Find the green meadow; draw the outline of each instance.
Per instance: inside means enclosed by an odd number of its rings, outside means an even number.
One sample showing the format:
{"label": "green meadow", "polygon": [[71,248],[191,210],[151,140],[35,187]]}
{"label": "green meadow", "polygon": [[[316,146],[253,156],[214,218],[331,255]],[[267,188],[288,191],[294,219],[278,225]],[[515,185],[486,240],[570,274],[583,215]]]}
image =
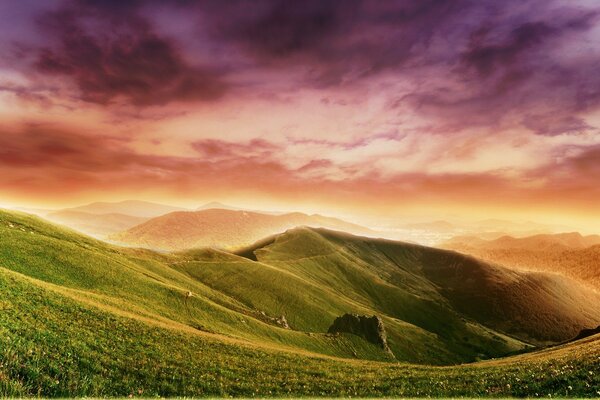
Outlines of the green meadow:
{"label": "green meadow", "polygon": [[[568,286],[563,282],[537,276],[518,275],[455,253],[395,242],[360,238],[325,230],[298,228],[235,254],[206,248],[173,254],[114,246],[22,213],[0,211],[0,396],[17,397],[130,396],[259,396],[467,396],[600,397],[600,338],[596,336],[557,346],[545,346],[573,336],[577,326],[597,317],[597,304],[572,296],[551,304]],[[356,335],[326,333],[333,320],[344,313],[379,315],[384,322],[392,354]],[[526,317],[509,327],[504,316],[511,316],[517,310]],[[288,321],[289,329],[275,322],[282,314]]]}

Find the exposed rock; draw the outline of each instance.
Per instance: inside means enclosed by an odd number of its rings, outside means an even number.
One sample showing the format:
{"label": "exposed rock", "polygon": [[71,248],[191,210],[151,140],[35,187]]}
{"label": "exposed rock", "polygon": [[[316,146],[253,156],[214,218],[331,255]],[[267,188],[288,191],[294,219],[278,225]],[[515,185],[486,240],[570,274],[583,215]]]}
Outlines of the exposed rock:
{"label": "exposed rock", "polygon": [[380,346],[387,352],[392,353],[387,343],[387,336],[383,322],[379,316],[362,316],[355,314],[345,314],[337,318],[336,318],[328,330],[328,333],[350,333],[361,337],[370,342]]}
{"label": "exposed rock", "polygon": [[282,327],[286,329],[290,329],[290,327],[285,316],[283,314],[282,316],[276,319],[276,323]]}
{"label": "exposed rock", "polygon": [[280,317],[272,317],[268,315],[263,311],[258,311],[258,313],[254,315],[257,317],[257,318],[269,323],[280,326],[281,327],[287,329],[291,329],[285,315],[281,315]]}

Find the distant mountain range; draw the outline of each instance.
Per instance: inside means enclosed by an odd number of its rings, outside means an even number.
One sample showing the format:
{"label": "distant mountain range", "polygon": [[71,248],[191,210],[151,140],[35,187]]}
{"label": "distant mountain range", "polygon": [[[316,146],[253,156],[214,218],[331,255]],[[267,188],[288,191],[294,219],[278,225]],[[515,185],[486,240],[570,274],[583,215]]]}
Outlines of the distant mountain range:
{"label": "distant mountain range", "polygon": [[68,211],[83,212],[91,214],[118,214],[143,218],[150,218],[162,215],[170,212],[187,210],[184,208],[137,200],[125,200],[127,201],[115,202],[96,202],[81,206],[65,209],[59,211]]}
{"label": "distant mountain range", "polygon": [[116,213],[96,214],[87,212],[68,210],[64,210],[47,213],[44,217],[49,220],[71,228],[94,237],[102,239],[112,234],[123,231],[147,221],[149,218]]}
{"label": "distant mountain range", "polygon": [[278,233],[297,226],[324,227],[358,234],[371,235],[376,233],[367,228],[334,218],[326,217],[317,214],[309,215],[301,213],[291,213],[276,215],[255,212],[209,208],[204,210],[191,212],[175,212],[151,219],[143,223],[118,234],[111,235],[110,239],[116,242],[132,246],[139,246],[164,250],[181,250],[200,247],[212,247],[226,249],[237,248],[248,245],[264,237]]}
{"label": "distant mountain range", "polygon": [[[117,202],[96,202],[80,206],[57,210],[21,208],[17,210],[41,216],[47,219],[100,239],[105,239],[109,236],[125,231],[150,219],[176,211],[194,211],[185,208],[150,202],[134,200],[128,200]],[[237,211],[242,209],[217,202],[210,202],[198,207],[197,210],[206,210],[217,209]],[[275,215],[277,213],[264,213]]]}
{"label": "distant mountain range", "polygon": [[472,236],[458,236],[440,244],[439,247],[469,254],[487,261],[519,269],[558,273],[600,288],[600,235],[592,235],[584,236],[576,232],[557,234],[543,234],[520,238],[504,236],[494,240],[487,240]]}

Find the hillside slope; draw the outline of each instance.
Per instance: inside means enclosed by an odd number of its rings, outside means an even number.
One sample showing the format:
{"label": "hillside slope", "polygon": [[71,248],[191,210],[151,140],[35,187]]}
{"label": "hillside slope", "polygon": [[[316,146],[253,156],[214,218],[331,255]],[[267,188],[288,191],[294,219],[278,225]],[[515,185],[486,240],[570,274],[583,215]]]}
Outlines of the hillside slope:
{"label": "hillside slope", "polygon": [[[33,216],[0,211],[0,268],[10,270],[49,285],[64,295],[111,312],[163,325],[184,327],[272,347],[330,355],[374,359],[389,359],[387,355],[370,344],[352,337],[335,338],[323,333],[310,336],[303,332],[283,329],[262,317],[258,310],[247,307],[239,301],[190,278],[169,266],[183,260],[175,256],[160,255],[147,251],[119,248],[47,223]],[[193,293],[192,298],[185,295],[189,292]]]}
{"label": "hillside slope", "polygon": [[545,272],[558,273],[600,289],[600,239],[598,235],[583,236],[578,233],[568,233],[570,234],[547,235],[539,235],[523,238],[502,237],[496,240],[485,240],[474,237],[457,237],[440,245],[441,247],[472,255],[486,261],[501,264],[511,268]]}
{"label": "hillside slope", "polygon": [[252,346],[173,325],[160,326],[94,306],[66,295],[54,286],[5,269],[0,268],[0,393],[1,397],[23,397],[27,396],[68,397],[142,396],[146,397],[199,396],[261,396],[390,396],[399,397],[422,396],[450,397],[513,396],[538,396],[597,397],[600,378],[597,368],[600,357],[600,335],[565,345],[527,354],[469,365],[439,368],[319,357]]}
{"label": "hillside slope", "polygon": [[[445,364],[498,356],[526,347],[523,343],[492,331],[476,323],[463,323],[457,315],[446,317],[439,305],[432,301],[419,303],[426,321],[429,308],[443,321],[453,320],[453,335],[439,335],[425,322],[418,324],[389,315],[379,301],[368,300],[351,292],[340,298],[345,286],[330,287],[316,279],[306,279],[284,269],[220,251],[204,250],[175,255],[160,255],[150,251],[115,247],[46,223],[32,216],[4,212],[0,221],[1,234],[0,266],[61,288],[65,294],[98,306],[146,320],[187,326],[200,331],[216,333],[266,346],[335,356],[374,359],[389,359],[388,355],[378,348],[357,337],[324,334],[335,318],[347,312],[381,316],[386,319],[386,326],[396,359],[422,363]],[[273,321],[284,313],[293,329],[284,329]],[[395,288],[394,295],[398,301],[419,296],[404,293],[405,289]],[[365,284],[376,277],[367,273]],[[193,297],[186,297],[187,292],[193,293]]]}
{"label": "hillside slope", "polygon": [[292,213],[277,215],[246,211],[218,209],[208,209],[192,212],[174,212],[153,219],[118,234],[112,235],[110,239],[124,244],[164,250],[181,250],[200,247],[213,247],[225,249],[237,248],[248,245],[267,236],[282,232],[290,228],[303,225],[342,230],[358,234],[369,234],[374,233],[366,228],[337,219],[316,215],[309,215],[301,213]]}
{"label": "hillside slope", "polygon": [[451,316],[455,313],[488,327],[534,342],[559,341],[574,337],[583,326],[593,326],[600,317],[600,294],[573,281],[558,275],[520,272],[485,263],[453,252],[386,240],[363,238],[321,229],[297,229],[278,236],[271,244],[253,250],[258,261],[275,266],[307,279],[317,280],[328,287],[341,288],[339,295],[351,294],[398,318],[437,333],[441,336],[447,335],[453,325]]}
{"label": "hillside slope", "polygon": [[[243,369],[244,390],[228,379],[221,390],[237,390],[246,394],[255,373],[246,369],[258,357],[274,362],[286,362],[297,372],[296,363],[316,357],[410,362],[428,364],[453,364],[504,355],[528,347],[523,343],[501,332],[541,341],[573,337],[570,330],[599,324],[592,297],[584,305],[579,297],[553,302],[556,281],[537,280],[539,286],[519,285],[522,295],[508,305],[522,307],[526,318],[516,319],[514,326],[503,326],[497,313],[513,317],[503,305],[513,288],[503,272],[459,254],[401,243],[363,238],[321,229],[297,228],[277,236],[243,252],[254,254],[256,260],[217,250],[196,250],[178,254],[165,254],[113,246],[47,223],[29,215],[0,211],[0,273],[2,294],[0,328],[5,360],[16,360],[1,365],[0,384],[16,393],[30,393],[31,387],[43,387],[44,393],[123,393],[142,380],[142,387],[165,393],[216,393],[221,381],[210,372],[230,364]],[[333,335],[324,333],[337,316],[349,312],[382,317],[395,360],[379,347],[351,334]],[[205,385],[182,371],[186,363],[207,371]],[[538,319],[531,318],[524,301],[548,301]],[[148,378],[163,368],[187,378],[171,387],[168,372],[161,372],[156,382]],[[467,281],[474,271],[485,277],[484,292],[475,290],[483,280]],[[144,371],[141,375],[122,363],[128,357]],[[39,376],[61,376],[68,384],[50,383]],[[43,354],[62,354],[64,346],[71,350],[63,361]],[[292,329],[284,329],[275,319],[284,314]],[[512,278],[529,283],[528,274],[508,274]],[[170,360],[152,366],[144,364],[158,357]],[[576,306],[570,319],[563,318],[568,306]],[[292,385],[293,393],[313,393]],[[339,393],[336,384],[323,393]],[[193,354],[201,354],[200,360],[188,361]],[[117,368],[107,376],[105,368]],[[548,293],[537,297],[533,290]],[[546,329],[553,322],[557,328]],[[73,371],[84,371],[85,377]],[[165,335],[181,339],[165,339]],[[360,393],[370,393],[366,387]]]}

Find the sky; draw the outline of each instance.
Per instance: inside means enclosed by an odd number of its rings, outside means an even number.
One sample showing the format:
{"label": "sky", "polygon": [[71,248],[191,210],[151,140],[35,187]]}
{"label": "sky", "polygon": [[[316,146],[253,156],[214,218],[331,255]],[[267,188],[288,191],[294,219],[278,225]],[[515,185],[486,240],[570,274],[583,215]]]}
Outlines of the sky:
{"label": "sky", "polygon": [[59,207],[99,200],[145,199],[192,207],[213,200],[256,208],[318,211],[326,214],[370,216],[379,220],[412,217],[507,218],[566,224],[590,230],[600,223],[600,3],[596,1],[517,0],[289,1],[115,1],[0,0],[0,206],[17,205]]}

